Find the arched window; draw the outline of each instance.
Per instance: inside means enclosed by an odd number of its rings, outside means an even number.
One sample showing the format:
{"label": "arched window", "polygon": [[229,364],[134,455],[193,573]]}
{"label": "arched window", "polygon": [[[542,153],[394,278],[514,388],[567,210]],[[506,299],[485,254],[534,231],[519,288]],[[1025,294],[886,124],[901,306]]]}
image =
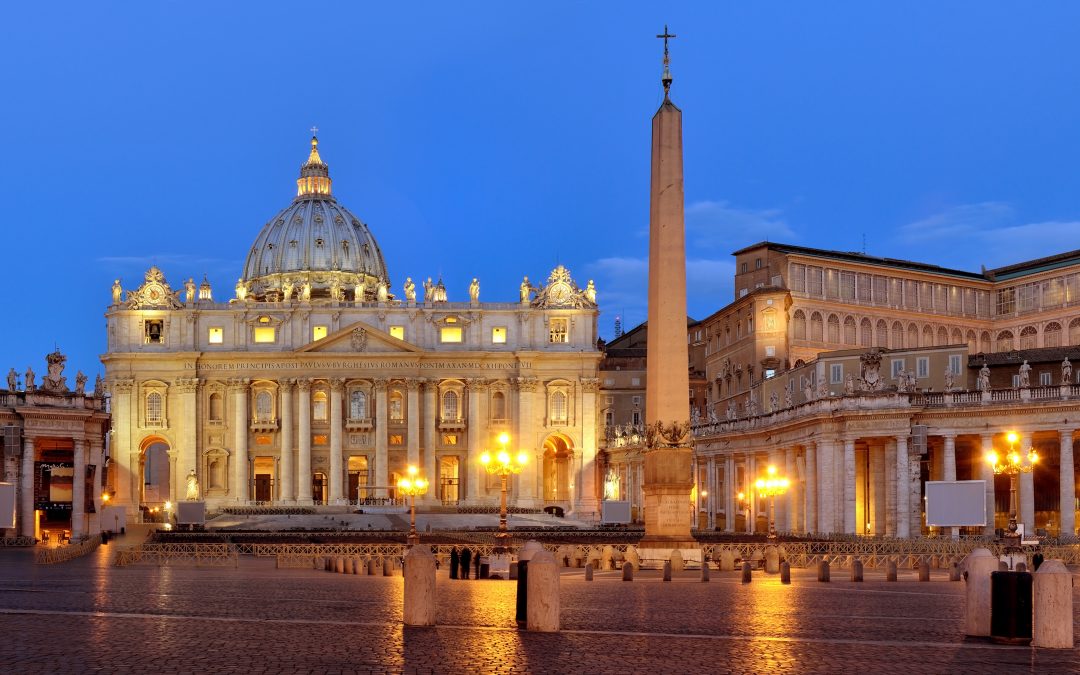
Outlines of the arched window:
{"label": "arched window", "polygon": [[873,346],[873,329],[871,321],[865,317],[860,323],[860,345],[867,347]]}
{"label": "arched window", "polygon": [[555,391],[551,397],[551,421],[554,423],[565,423],[567,420],[567,397],[565,393],[561,391]]}
{"label": "arched window", "polygon": [[823,324],[821,314],[815,311],[811,316],[810,327],[810,339],[813,341],[819,342],[823,341]]}
{"label": "arched window", "polygon": [[256,395],[255,402],[256,416],[256,420],[262,422],[267,422],[272,420],[272,395],[267,391],[259,391]]}
{"label": "arched window", "polygon": [[1080,344],[1080,318],[1075,318],[1070,321],[1069,328],[1069,345],[1076,345]]}
{"label": "arched window", "polygon": [[496,420],[503,420],[507,419],[506,410],[506,398],[504,393],[500,391],[493,392],[491,403],[492,405],[492,418]]}
{"label": "arched window", "polygon": [[991,337],[989,331],[982,331],[980,338],[980,351],[984,353],[989,353],[992,351],[991,344]]}
{"label": "arched window", "polygon": [[389,417],[391,421],[399,422],[404,420],[404,400],[400,391],[393,390],[389,396],[388,407]]}
{"label": "arched window", "polygon": [[963,344],[964,340],[962,332],[959,328],[953,328],[950,340],[951,344]]}
{"label": "arched window", "polygon": [[889,330],[886,320],[878,320],[876,325],[874,346],[881,348],[888,348],[888,334]]}
{"label": "arched window", "polygon": [[996,351],[1001,352],[1012,351],[1014,347],[1014,337],[1011,331],[1004,330],[998,333],[996,340]]}
{"label": "arched window", "polygon": [[326,422],[327,418],[327,393],[324,391],[315,391],[312,396],[312,418],[316,421]]}
{"label": "arched window", "polygon": [[843,328],[843,340],[844,344],[852,345],[856,344],[857,339],[856,334],[856,323],[853,317],[849,316],[845,318]]}
{"label": "arched window", "polygon": [[1056,322],[1051,322],[1044,328],[1043,335],[1043,347],[1057,347],[1061,346],[1061,338],[1062,328],[1060,323]]}
{"label": "arched window", "polygon": [[899,322],[894,322],[892,326],[892,338],[891,347],[894,349],[899,349],[904,347],[904,330],[903,325]]}
{"label": "arched window", "polygon": [[457,393],[453,391],[448,391],[444,393],[442,401],[442,418],[445,420],[460,420],[459,401],[459,397]]}
{"label": "arched window", "polygon": [[919,331],[917,326],[913,323],[908,325],[907,338],[905,345],[908,348],[915,348],[919,347]]}
{"label": "arched window", "polygon": [[807,328],[805,315],[802,310],[797,310],[793,315],[793,333],[794,339],[801,340],[806,339],[806,332]]}
{"label": "arched window", "polygon": [[976,333],[972,330],[967,331],[967,342],[969,354],[973,354],[978,353],[978,339]]}
{"label": "arched window", "polygon": [[1037,347],[1037,339],[1038,335],[1037,330],[1034,326],[1026,326],[1021,330],[1019,340],[1019,349],[1031,349]]}
{"label": "arched window", "polygon": [[827,341],[833,343],[840,343],[839,319],[835,314],[828,317],[828,330]]}
{"label": "arched window", "polygon": [[220,393],[215,392],[210,395],[209,400],[209,418],[211,421],[220,422],[223,420],[223,399]]}
{"label": "arched window", "polygon": [[350,394],[350,419],[364,419],[368,418],[367,396],[365,392],[361,390],[353,390]]}
{"label": "arched window", "polygon": [[929,325],[924,325],[922,333],[921,345],[925,347],[934,346],[934,333],[933,328]]}
{"label": "arched window", "polygon": [[157,392],[152,392],[147,395],[145,402],[145,418],[147,426],[161,426],[163,423],[163,395]]}
{"label": "arched window", "polygon": [[937,333],[937,346],[944,346],[949,343],[949,339],[948,330],[943,326],[938,328]]}

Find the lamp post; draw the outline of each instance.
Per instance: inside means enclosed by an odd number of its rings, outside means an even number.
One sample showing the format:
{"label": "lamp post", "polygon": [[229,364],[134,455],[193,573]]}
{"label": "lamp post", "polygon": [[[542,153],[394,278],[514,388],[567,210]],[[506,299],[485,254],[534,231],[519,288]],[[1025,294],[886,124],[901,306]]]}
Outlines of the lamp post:
{"label": "lamp post", "polygon": [[777,468],[773,465],[767,466],[767,474],[765,478],[760,478],[756,481],[755,486],[760,496],[764,496],[769,498],[769,539],[777,539],[777,534],[775,528],[775,496],[785,494],[791,483],[787,477],[777,477]]}
{"label": "lamp post", "polygon": [[410,529],[406,539],[409,547],[419,543],[419,536],[415,524],[415,496],[421,496],[427,493],[429,484],[426,479],[418,477],[418,468],[410,464],[407,468],[408,477],[402,478],[398,481],[397,486],[400,492],[409,497],[410,517]]}
{"label": "lamp post", "polygon": [[510,440],[509,434],[502,432],[497,439],[501,449],[493,459],[489,452],[484,452],[479,459],[488,474],[501,476],[500,520],[498,531],[496,535],[496,545],[495,549],[497,553],[505,553],[510,535],[507,526],[507,479],[510,474],[520,474],[528,458],[525,452],[519,452],[516,458],[511,456],[506,448]]}
{"label": "lamp post", "polygon": [[1017,489],[1019,474],[1031,472],[1038,460],[1038,455],[1034,448],[1030,448],[1025,456],[1016,450],[1018,436],[1015,432],[1009,431],[1006,436],[1009,446],[1009,452],[1004,457],[1000,456],[994,451],[989,452],[984,456],[985,461],[993,467],[994,473],[1008,475],[1010,479],[1009,521],[1008,534],[1003,537],[1005,541],[1007,550],[1014,549],[1019,549],[1021,536],[1018,534],[1017,519],[1018,502]]}

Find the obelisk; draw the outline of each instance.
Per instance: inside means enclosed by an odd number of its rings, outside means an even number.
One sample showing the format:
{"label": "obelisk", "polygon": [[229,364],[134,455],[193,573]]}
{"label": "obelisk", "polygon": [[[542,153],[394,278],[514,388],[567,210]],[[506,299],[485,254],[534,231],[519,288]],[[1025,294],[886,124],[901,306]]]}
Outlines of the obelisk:
{"label": "obelisk", "polygon": [[664,38],[664,100],[652,120],[651,184],[647,345],[646,421],[648,428],[644,472],[645,534],[639,546],[644,549],[667,549],[697,547],[690,533],[693,517],[691,497],[692,484],[687,329],[686,298],[686,273],[681,111],[670,99],[671,78],[667,39],[672,38],[665,25]]}

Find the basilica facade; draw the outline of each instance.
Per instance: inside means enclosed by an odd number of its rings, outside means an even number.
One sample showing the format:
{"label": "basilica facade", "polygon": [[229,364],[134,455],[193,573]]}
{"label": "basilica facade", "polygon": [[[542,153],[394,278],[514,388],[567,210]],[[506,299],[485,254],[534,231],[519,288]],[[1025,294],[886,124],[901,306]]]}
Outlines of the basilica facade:
{"label": "basilica facade", "polygon": [[418,284],[408,277],[395,293],[382,252],[369,228],[333,196],[328,168],[313,137],[308,160],[302,165],[295,198],[257,232],[231,299],[215,302],[210,284],[189,279],[175,290],[158,267],[150,268],[135,289],[125,290],[117,279],[107,313],[107,352],[102,358],[112,402],[112,491],[132,516],[167,501],[188,498],[192,484],[211,510],[232,507],[294,505],[326,508],[395,503],[397,479],[414,465],[432,486],[422,501],[430,505],[485,507],[499,504],[500,478],[488,476],[478,459],[484,451],[502,449],[496,440],[503,431],[511,435],[508,449],[528,455],[524,470],[512,480],[510,503],[521,508],[557,507],[582,519],[593,519],[598,510],[596,463],[598,366],[596,293],[591,281],[582,289],[561,265],[536,287],[526,278],[508,303],[480,302],[479,280],[474,278],[465,301],[452,301],[441,279]]}

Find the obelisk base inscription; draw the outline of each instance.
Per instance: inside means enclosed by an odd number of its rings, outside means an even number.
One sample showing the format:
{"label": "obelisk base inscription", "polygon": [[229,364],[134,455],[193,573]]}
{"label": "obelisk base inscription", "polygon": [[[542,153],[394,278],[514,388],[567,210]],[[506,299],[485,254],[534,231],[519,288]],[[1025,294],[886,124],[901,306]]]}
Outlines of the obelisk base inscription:
{"label": "obelisk base inscription", "polygon": [[692,483],[691,460],[692,450],[688,447],[660,447],[648,451],[645,456],[643,485],[645,517],[645,535],[637,546],[644,549],[659,549],[696,548],[698,544],[691,535],[693,516],[691,498]]}

